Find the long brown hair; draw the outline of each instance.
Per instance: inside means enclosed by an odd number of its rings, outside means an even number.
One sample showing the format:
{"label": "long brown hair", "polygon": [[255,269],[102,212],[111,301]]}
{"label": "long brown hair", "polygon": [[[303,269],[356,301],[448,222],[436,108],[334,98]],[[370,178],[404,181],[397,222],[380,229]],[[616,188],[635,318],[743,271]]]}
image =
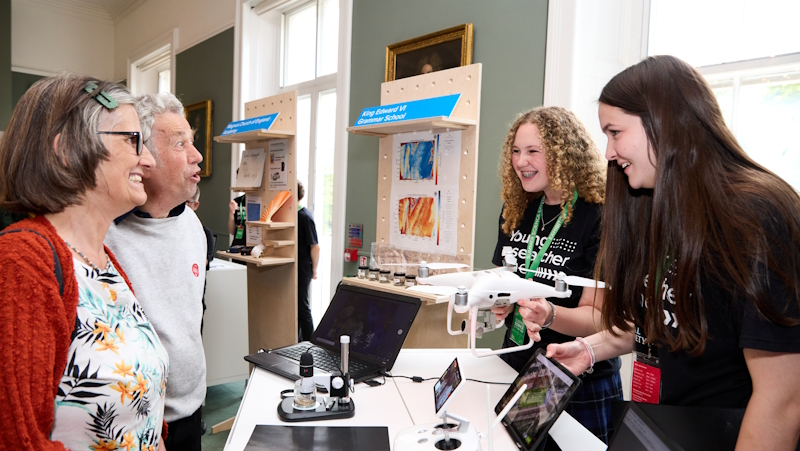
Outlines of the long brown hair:
{"label": "long brown hair", "polygon": [[[503,230],[507,235],[511,234],[521,221],[529,201],[540,197],[543,193],[529,193],[524,190],[512,164],[513,144],[519,127],[526,123],[535,124],[539,130],[541,142],[547,163],[547,175],[551,188],[563,192],[561,202],[562,207],[573,198],[573,191],[577,188],[580,197],[591,203],[602,204],[604,199],[606,166],[602,156],[582,123],[572,112],[560,107],[553,106],[535,108],[518,116],[506,136],[501,154],[499,168],[503,185],[501,195],[505,205],[503,211]],[[573,212],[569,210],[565,222],[569,222]]]}
{"label": "long brown hair", "polygon": [[[595,275],[609,284],[602,310],[604,326],[631,330],[628,320],[642,326],[649,341],[666,345],[672,351],[686,351],[693,355],[702,354],[708,337],[707,312],[701,289],[701,280],[718,286],[733,299],[745,299],[754,303],[760,315],[780,326],[797,325],[800,321],[785,314],[795,303],[800,309],[800,296],[798,250],[800,246],[800,197],[788,183],[755,162],[746,154],[725,124],[715,96],[701,74],[685,62],[669,55],[648,58],[616,75],[603,89],[599,101],[641,118],[657,171],[654,189],[631,189],[620,166],[609,164],[601,241]],[[665,326],[661,303],[665,294],[662,282],[668,270],[674,295],[673,311],[680,326],[674,336]],[[783,311],[776,307],[769,289],[769,272],[787,288]],[[644,300],[650,305],[643,317],[640,313],[642,282],[648,277]],[[742,309],[743,305],[732,305],[732,309]]]}

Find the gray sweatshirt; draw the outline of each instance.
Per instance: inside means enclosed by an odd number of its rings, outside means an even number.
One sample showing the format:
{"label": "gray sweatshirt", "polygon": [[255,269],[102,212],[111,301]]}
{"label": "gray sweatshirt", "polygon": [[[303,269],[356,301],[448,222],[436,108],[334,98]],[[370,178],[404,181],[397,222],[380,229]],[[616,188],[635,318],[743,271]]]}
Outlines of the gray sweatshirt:
{"label": "gray sweatshirt", "polygon": [[202,405],[206,394],[206,364],[201,336],[202,302],[205,278],[206,239],[201,223],[193,210],[186,208],[177,216],[161,219],[141,218],[131,213],[117,225],[112,223],[104,242],[114,254],[131,281],[136,297],[156,330],[169,356],[169,370],[166,389],[165,419],[168,423],[190,416]]}

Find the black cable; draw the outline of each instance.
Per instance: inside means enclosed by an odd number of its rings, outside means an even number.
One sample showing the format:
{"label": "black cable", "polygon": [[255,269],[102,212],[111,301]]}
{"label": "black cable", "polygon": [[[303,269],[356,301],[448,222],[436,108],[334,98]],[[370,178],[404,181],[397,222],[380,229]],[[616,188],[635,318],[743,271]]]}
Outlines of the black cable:
{"label": "black cable", "polygon": [[511,382],[499,382],[485,381],[467,378],[466,380],[475,382],[480,383],[494,385],[511,385]]}
{"label": "black cable", "polygon": [[[411,377],[402,375],[393,375],[387,372],[380,373],[385,377],[398,378],[404,378],[409,379],[415,382],[420,383],[426,381],[435,380],[439,379],[435,377],[427,378],[423,378],[419,376],[415,376]],[[497,382],[485,381],[474,379],[468,378],[464,380],[480,383],[498,385],[511,385],[511,382]]]}
{"label": "black cable", "polygon": [[[315,345],[311,345],[306,348],[304,352],[308,352],[312,349],[317,348],[323,350],[329,357],[334,363],[336,360],[329,350],[325,348]],[[337,369],[339,372],[340,377],[341,376],[345,375],[344,374],[341,368],[341,357]]]}

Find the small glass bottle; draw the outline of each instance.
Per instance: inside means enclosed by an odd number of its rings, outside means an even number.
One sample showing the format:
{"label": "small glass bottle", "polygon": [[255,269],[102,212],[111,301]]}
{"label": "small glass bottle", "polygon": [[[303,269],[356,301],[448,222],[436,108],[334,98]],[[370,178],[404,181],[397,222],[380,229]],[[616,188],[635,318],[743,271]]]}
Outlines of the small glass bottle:
{"label": "small glass bottle", "polygon": [[371,281],[378,281],[378,273],[379,273],[378,269],[369,268],[367,274],[367,279]]}
{"label": "small glass bottle", "polygon": [[295,381],[294,396],[292,406],[294,409],[301,410],[311,410],[316,409],[316,388],[313,383],[308,387],[304,387],[302,383],[303,379]]}
{"label": "small glass bottle", "polygon": [[358,268],[357,277],[360,279],[365,279],[367,278],[368,268],[367,266],[359,266]]}
{"label": "small glass bottle", "polygon": [[416,276],[414,275],[407,275],[405,278],[405,286],[408,287],[415,286],[417,285],[416,280]]}
{"label": "small glass bottle", "polygon": [[380,270],[379,273],[378,277],[378,281],[381,283],[389,283],[391,280],[391,271],[387,270]]}
{"label": "small glass bottle", "polygon": [[394,274],[393,280],[393,284],[396,286],[404,286],[405,284],[405,273],[401,272],[399,272]]}

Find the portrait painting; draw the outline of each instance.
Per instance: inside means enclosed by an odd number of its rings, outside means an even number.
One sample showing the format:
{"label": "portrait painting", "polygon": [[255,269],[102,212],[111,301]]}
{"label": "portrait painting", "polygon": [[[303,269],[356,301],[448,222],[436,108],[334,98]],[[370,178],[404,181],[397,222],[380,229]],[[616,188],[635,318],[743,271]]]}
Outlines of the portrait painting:
{"label": "portrait painting", "polygon": [[473,32],[473,23],[468,23],[397,43],[386,47],[385,81],[390,81],[456,67],[472,64]]}
{"label": "portrait painting", "polygon": [[212,151],[212,100],[205,100],[200,102],[184,106],[184,112],[187,120],[194,133],[194,145],[203,157],[203,161],[200,164],[200,177],[208,177],[211,175]]}

